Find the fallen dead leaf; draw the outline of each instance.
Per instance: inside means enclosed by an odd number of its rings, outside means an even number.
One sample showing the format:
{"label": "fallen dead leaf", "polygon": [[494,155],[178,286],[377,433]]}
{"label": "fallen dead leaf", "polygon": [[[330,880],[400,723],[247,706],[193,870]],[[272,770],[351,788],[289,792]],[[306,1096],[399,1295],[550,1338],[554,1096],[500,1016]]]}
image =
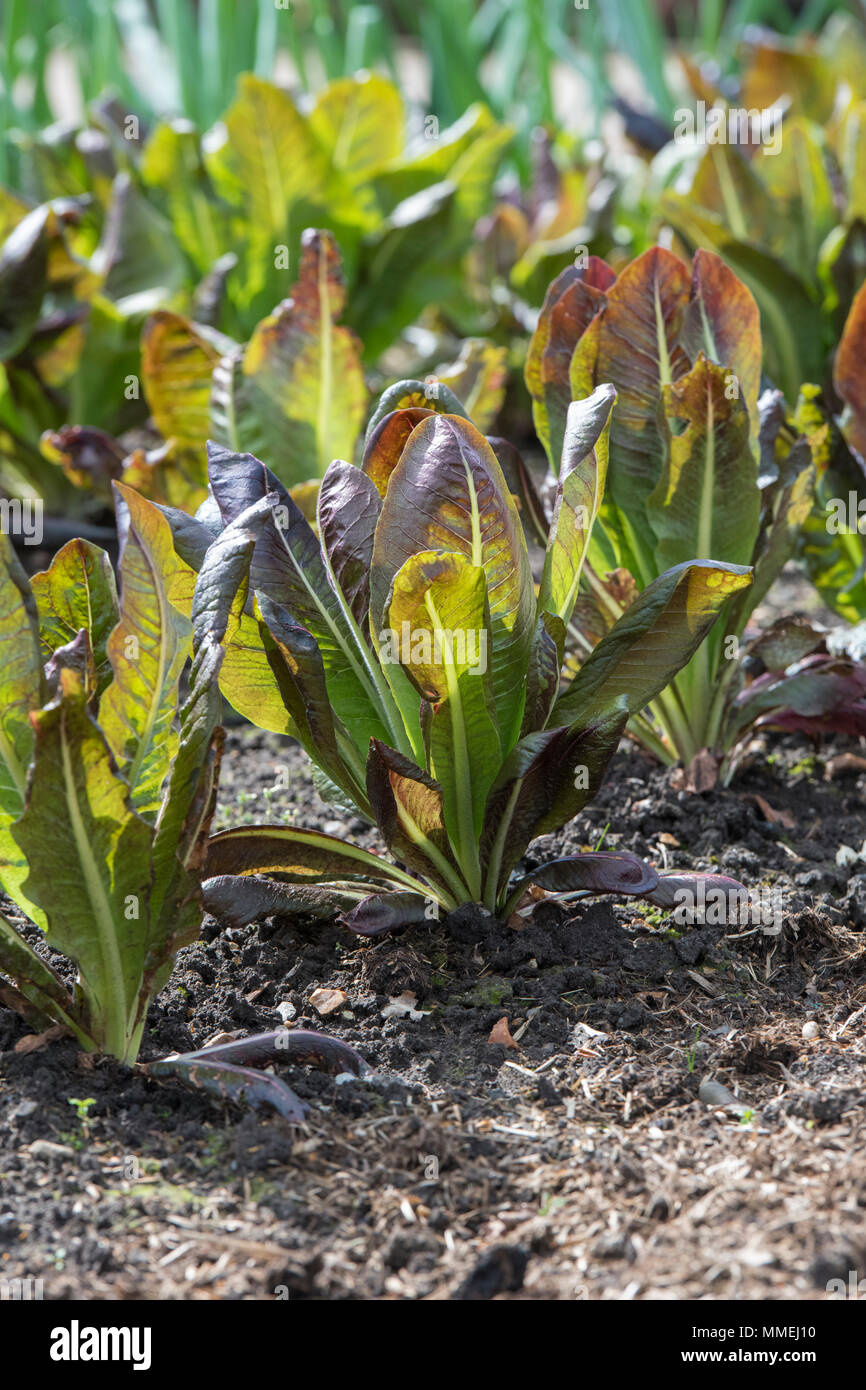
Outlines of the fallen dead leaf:
{"label": "fallen dead leaf", "polygon": [[503,1045],[507,1048],[518,1050],[518,1045],[511,1035],[507,1016],[503,1016],[494,1026],[488,1038],[488,1044],[496,1044]]}
{"label": "fallen dead leaf", "polygon": [[741,799],[753,801],[757,805],[765,819],[772,824],[779,824],[788,829],[796,829],[796,818],[786,810],[777,810],[770,805],[764,797],[756,793],[741,793]]}
{"label": "fallen dead leaf", "polygon": [[685,768],[675,769],[671,775],[671,786],[678,791],[682,790],[694,793],[702,793],[713,789],[718,779],[719,760],[705,747],[697,753]]}
{"label": "fallen dead leaf", "polygon": [[65,1035],[66,1031],[65,1026],[57,1024],[39,1034],[29,1034],[20,1039],[14,1047],[14,1052],[18,1054],[28,1054],[42,1049]]}

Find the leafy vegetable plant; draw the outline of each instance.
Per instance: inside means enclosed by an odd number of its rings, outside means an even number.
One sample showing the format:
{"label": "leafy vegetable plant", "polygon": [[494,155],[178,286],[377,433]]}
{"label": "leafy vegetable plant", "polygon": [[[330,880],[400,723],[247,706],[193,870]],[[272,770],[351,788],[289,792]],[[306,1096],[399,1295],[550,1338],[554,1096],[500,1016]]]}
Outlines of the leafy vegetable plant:
{"label": "leafy vegetable plant", "polygon": [[[567,270],[551,285],[528,355],[526,371],[537,431],[553,468],[557,467],[571,397],[588,398],[602,380],[613,380],[619,398],[611,423],[607,486],[585,571],[600,628],[629,613],[632,592],[647,593],[665,570],[693,555],[716,558],[735,568],[720,621],[690,661],[640,709],[632,708],[631,730],[664,761],[692,761],[704,748],[723,756],[743,734],[743,706],[735,705],[746,676],[739,657],[748,618],[795,549],[813,501],[814,474],[808,440],[794,428],[779,391],[760,391],[761,343],[758,309],[748,290],[715,254],[698,251],[692,271],[672,253],[654,247],[617,276],[600,260]],[[824,716],[837,710],[843,728],[851,723],[842,688],[828,682],[815,693],[816,669],[805,693],[801,679],[774,682],[776,706],[805,717],[818,697]],[[546,542],[550,519],[523,470],[526,509]],[[581,660],[582,633],[574,629],[572,639]]]}
{"label": "leafy vegetable plant", "polygon": [[863,364],[866,351],[866,285],[855,296],[834,357],[834,390],[843,408],[837,419],[828,404],[826,395],[813,386],[803,386],[797,409],[797,421],[809,436],[817,472],[816,503],[806,525],[802,551],[810,575],[825,602],[847,621],[862,623],[866,618],[866,457],[866,371]]}
{"label": "leafy vegetable plant", "polygon": [[[216,679],[223,656],[220,640],[226,619],[205,574],[189,623],[167,600],[146,532],[151,520],[130,491],[118,499],[118,518],[123,536],[120,600],[106,555],[85,541],[72,541],[30,585],[4,537],[0,577],[3,707],[0,716],[0,883],[51,946],[73,960],[78,971],[72,989],[5,917],[0,918],[0,967],[11,983],[0,981],[0,998],[36,1023],[59,1022],[88,1050],[106,1052],[131,1065],[137,1057],[149,1003],[166,981],[178,949],[196,936],[201,923],[200,880],[222,742]],[[176,731],[174,721],[179,678],[193,635],[195,640],[191,687]],[[230,572],[233,533],[227,537],[220,564]]]}
{"label": "leafy vegetable plant", "polygon": [[257,724],[296,736],[314,762],[321,790],[376,823],[394,859],[389,860],[324,834],[283,825],[226,830],[211,839],[206,860],[206,904],[219,915],[237,922],[277,909],[328,913],[341,906],[348,926],[369,935],[473,901],[508,916],[533,884],[552,892],[621,892],[671,900],[656,871],[627,853],[582,853],[556,861],[512,883],[512,875],[530,840],[570,819],[595,793],[629,716],[650,701],[699,646],[726,595],[749,579],[745,568],[690,560],[661,575],[596,649],[571,685],[560,688],[565,629],[573,611],[585,548],[604,493],[613,389],[605,386],[568,412],[555,511],[540,589],[536,596],[524,534],[494,446],[479,433],[444,387],[436,408],[409,382],[385,394],[368,432],[362,469],[337,459],[327,470],[318,495],[317,531],[259,459],[210,446],[211,500],[195,518],[144,503],[175,540],[163,577],[173,602],[186,607],[195,570],[206,563],[222,529],[270,493],[278,499],[261,524],[250,567],[251,600],[230,621],[220,685],[230,701]]}
{"label": "leafy vegetable plant", "polygon": [[[0,884],[47,942],[78,967],[72,988],[4,914],[0,914],[0,1000],[37,1026],[55,1025],[74,1036],[85,1050],[108,1053],[129,1066],[137,1059],[149,1004],[168,979],[179,948],[196,938],[202,921],[201,879],[223,740],[218,674],[224,658],[222,643],[233,605],[243,604],[256,520],[275,500],[265,498],[227,528],[211,548],[196,585],[191,624],[168,602],[157,564],[161,537],[151,531],[153,516],[133,491],[121,487],[117,503],[122,542],[120,602],[106,555],[85,541],[73,541],[57,554],[49,570],[28,583],[6,539],[0,538],[0,646],[4,703],[0,720]],[[295,1059],[363,1075],[370,1069],[352,1048],[324,1035],[297,1030],[271,1033],[148,1063],[155,1077],[177,1076],[222,1098],[275,1108],[288,1121],[302,1120],[306,1107],[281,1078],[250,1069]],[[178,681],[191,641],[193,654],[189,694],[174,728]]]}
{"label": "leafy vegetable plant", "polygon": [[[206,488],[205,447],[209,436],[234,450],[254,452],[268,462],[285,487],[321,477],[333,456],[353,457],[365,413],[366,393],[359,340],[339,320],[345,306],[346,292],[339,251],[331,233],[309,229],[304,233],[297,281],[288,296],[257,326],[246,345],[165,309],[150,318],[143,333],[142,382],[155,424],[164,437],[170,456],[188,476],[196,476],[199,492],[192,507],[202,500]],[[135,485],[144,479],[129,469],[129,481]],[[173,501],[149,489],[148,494],[162,501]]]}
{"label": "leafy vegetable plant", "polygon": [[657,163],[679,169],[674,188],[661,195],[659,210],[690,252],[700,246],[719,253],[748,286],[762,310],[766,370],[793,404],[802,381],[825,382],[831,352],[855,292],[863,282],[864,204],[862,170],[866,92],[863,76],[864,45],[861,26],[850,22],[824,34],[820,50],[810,42],[787,43],[757,30],[743,46],[743,65],[736,97],[695,64],[684,64],[696,98],[718,108],[725,128],[743,112],[764,112],[761,133],[733,140],[710,136],[690,143],[679,134]]}

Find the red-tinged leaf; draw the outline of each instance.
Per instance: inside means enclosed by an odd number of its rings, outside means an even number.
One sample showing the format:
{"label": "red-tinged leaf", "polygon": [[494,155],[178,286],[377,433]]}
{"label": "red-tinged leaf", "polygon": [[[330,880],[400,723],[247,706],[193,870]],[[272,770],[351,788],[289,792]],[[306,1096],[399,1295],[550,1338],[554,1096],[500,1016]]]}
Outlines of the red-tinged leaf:
{"label": "red-tinged leaf", "polygon": [[58,431],[45,431],[40,438],[40,450],[44,457],[61,467],[67,478],[78,488],[95,492],[103,500],[109,500],[111,482],[121,478],[127,458],[127,450],[115,439],[104,431],[93,427],[74,425],[64,427]]}
{"label": "red-tinged leaf", "polygon": [[823,717],[843,708],[855,705],[866,697],[866,666],[849,660],[815,653],[794,664],[781,673],[768,672],[754,680],[750,686],[737,697],[736,706],[751,718],[777,708],[806,717]]}
{"label": "red-tinged leaf", "polygon": [[565,626],[561,619],[543,611],[537,621],[526,677],[526,696],[521,737],[545,727],[559,690],[560,673],[562,665],[566,633]]}
{"label": "red-tinged leaf", "polygon": [[438,915],[431,901],[416,893],[406,892],[395,892],[369,896],[350,911],[344,913],[340,919],[342,925],[360,935],[375,937],[397,929],[438,919]]}
{"label": "red-tinged leaf", "polygon": [[486,804],[481,860],[488,876],[493,874],[497,898],[506,885],[511,872],[531,840],[568,822],[597,794],[608,765],[617,748],[628,718],[624,710],[587,726],[546,730],[528,735],[518,743],[504,763]]}
{"label": "red-tinged leaf", "polygon": [[367,763],[367,794],[380,832],[389,849],[399,861],[449,892],[453,892],[459,873],[451,849],[443,818],[441,786],[410,760],[376,739],[372,738]]}
{"label": "red-tinged leaf", "polygon": [[866,362],[866,284],[857,293],[851,306],[836,353],[834,368],[834,383],[837,393],[850,408],[852,417],[849,429],[849,439],[852,446],[862,458],[866,458],[866,372],[863,367]]}
{"label": "red-tinged leaf", "polygon": [[148,1066],[151,1072],[177,1060],[190,1062],[198,1059],[241,1066],[253,1067],[275,1065],[285,1062],[301,1062],[332,1071],[347,1071],[359,1076],[367,1075],[371,1069],[358,1052],[348,1044],[337,1038],[310,1029],[280,1029],[233,1040],[227,1043],[201,1049],[193,1053],[181,1054],[180,1058],[163,1059]]}
{"label": "red-tinged leaf", "polygon": [[368,434],[361,470],[371,479],[381,497],[385,496],[389,479],[399,460],[409,436],[419,423],[436,412],[430,409],[418,406],[397,409],[381,417]]}
{"label": "red-tinged leaf", "polygon": [[351,464],[336,459],[327,470],[318,494],[318,523],[319,533],[335,579],[350,605],[361,631],[366,633],[369,608],[369,582],[375,529],[381,509],[380,495],[371,479]]}
{"label": "red-tinged leaf", "polygon": [[546,451],[551,468],[556,474],[559,469],[568,408],[572,395],[570,381],[570,363],[577,343],[593,318],[606,303],[607,293],[615,283],[616,275],[601,259],[592,256],[585,268],[567,267],[549,286],[528,351],[525,369],[525,380],[533,402],[533,417],[537,434]]}
{"label": "red-tinged leaf", "polygon": [[685,315],[680,342],[693,363],[701,351],[712,361],[728,369],[748,416],[752,451],[757,458],[759,419],[758,404],[762,364],[761,327],[758,306],[751,292],[718,255],[699,247],[694,257],[690,303]]}
{"label": "red-tinged leaf", "polygon": [[727,876],[704,872],[692,873],[671,872],[658,875],[658,884],[642,895],[653,904],[687,914],[689,923],[702,919],[704,907],[724,908],[719,924],[734,924],[740,921],[742,909],[749,904],[749,893],[742,883]]}
{"label": "red-tinged leaf", "polygon": [[369,814],[363,787],[347,765],[340,750],[341,735],[345,748],[346,734],[339,720],[335,720],[319,646],[306,628],[292,621],[288,611],[261,594],[258,601],[262,619],[258,626],[262,644],[274,679],[284,704],[292,719],[295,733],[305,750],[330,780],[348,796],[365,814]]}
{"label": "red-tinged leaf", "polygon": [[611,456],[604,519],[617,547],[617,559],[646,585],[657,571],[652,558],[652,532],[645,514],[646,499],[658,481],[664,450],[656,419],[663,385],[677,380],[690,365],[678,341],[689,298],[689,271],[683,260],[656,246],[627,266],[609,291],[607,304],[590,324],[577,345],[571,364],[571,389],[574,399],[583,399],[599,384],[610,381],[616,389],[618,399],[611,426],[610,445]]}
{"label": "red-tinged leaf", "polygon": [[271,1107],[291,1123],[303,1123],[307,1107],[279,1077],[251,1069],[295,1061],[313,1064],[332,1071],[345,1071],[361,1077],[370,1074],[371,1068],[355,1050],[338,1039],[314,1031],[291,1029],[259,1034],[149,1063],[145,1070],[154,1077],[177,1077],[220,1098],[250,1105],[254,1108]]}
{"label": "red-tinged leaf", "polygon": [[639,713],[669,682],[675,673],[689,660],[706,635],[727,598],[750,583],[751,572],[743,567],[697,561],[668,570],[645,589],[587,658],[566,692],[558,698],[551,718],[558,724],[582,723],[612,709],[624,697],[630,714]]}
{"label": "red-tinged leaf", "polygon": [[708,360],[701,350],[691,371],[663,390],[665,455],[654,491],[646,498],[646,511],[656,539],[655,552],[658,567],[665,570],[695,557],[706,560],[718,557],[728,563],[747,565],[751,562],[759,530],[761,503],[757,481],[758,465],[749,440],[750,421],[740,390],[731,386],[730,371]]}
{"label": "red-tinged leaf", "polygon": [[577,599],[582,567],[590,537],[604,494],[608,468],[610,420],[617,393],[610,384],[602,384],[588,397],[569,406],[558,481],[538,598],[538,610],[558,616],[565,625],[569,622]]}
{"label": "red-tinged leaf", "polygon": [[553,860],[526,875],[517,886],[512,895],[514,902],[530,883],[556,894],[583,892],[589,894],[613,894],[629,896],[647,896],[658,886],[659,876],[655,869],[634,855],[624,852],[591,851]]}
{"label": "red-tinged leaf", "polygon": [[208,878],[224,875],[277,874],[288,881],[302,882],[320,879],[336,881],[358,879],[400,883],[414,889],[414,880],[386,860],[335,837],[318,832],[278,826],[252,826],[219,832],[209,840],[203,877]]}
{"label": "red-tinged leaf", "polygon": [[225,875],[208,879],[202,884],[202,906],[223,925],[240,927],[269,916],[294,915],[329,920],[338,912],[358,901],[357,895],[344,890],[308,885],[288,884],[253,874],[245,877]]}
{"label": "red-tinged leaf", "polygon": [[551,474],[544,480],[534,475],[518,449],[508,441],[498,436],[488,436],[488,441],[498,460],[507,486],[515,501],[522,519],[528,540],[533,540],[543,548],[547,545],[550,522],[550,506],[548,496],[553,491],[550,486]]}
{"label": "red-tinged leaf", "polygon": [[756,723],[756,728],[767,727],[786,732],[800,732],[812,737],[835,733],[862,738],[866,733],[866,700],[846,706],[836,706],[831,712],[822,715],[808,716],[802,715],[791,709],[782,709],[761,717]]}
{"label": "red-tinged leaf", "polygon": [[345,290],[337,245],[330,232],[309,230],[303,233],[299,277],[291,296],[257,326],[239,362],[231,362],[214,381],[220,388],[213,424],[220,442],[263,458],[286,486],[323,474],[334,457],[352,458],[365,407],[366,395],[359,342],[350,329],[337,323],[345,303]]}
{"label": "red-tinged leaf", "polygon": [[197,1089],[202,1090],[218,1099],[248,1106],[253,1109],[273,1109],[289,1123],[304,1123],[307,1106],[281,1079],[267,1072],[260,1073],[228,1062],[208,1059],[207,1049],[200,1053],[173,1058],[149,1064],[149,1074],[158,1077],[176,1077]]}
{"label": "red-tinged leaf", "polygon": [[359,650],[364,639],[353,624],[348,605],[331,582],[317,536],[294,501],[259,460],[209,445],[210,483],[226,524],[257,499],[275,490],[277,504],[258,534],[250,571],[251,587],[283,607],[316,638],[325,673],[329,698],[357,748],[366,750],[371,736],[388,739],[380,711],[379,698],[366,669],[369,652]]}
{"label": "red-tinged leaf", "polygon": [[383,621],[392,583],[403,565],[422,551],[455,552],[484,571],[489,601],[492,648],[490,662],[497,720],[505,748],[515,741],[522,718],[525,671],[535,623],[535,601],[527,548],[517,512],[493,450],[471,423],[451,415],[430,417],[416,427],[391,477],[376,532],[371,579],[371,619],[375,637],[388,624]]}
{"label": "red-tinged leaf", "polygon": [[422,410],[437,413],[453,414],[465,419],[469,418],[462,403],[447,385],[439,383],[437,379],[433,378],[423,382],[416,379],[404,379],[392,385],[383,392],[368,423],[365,439],[365,453],[384,418],[391,414],[407,409]]}

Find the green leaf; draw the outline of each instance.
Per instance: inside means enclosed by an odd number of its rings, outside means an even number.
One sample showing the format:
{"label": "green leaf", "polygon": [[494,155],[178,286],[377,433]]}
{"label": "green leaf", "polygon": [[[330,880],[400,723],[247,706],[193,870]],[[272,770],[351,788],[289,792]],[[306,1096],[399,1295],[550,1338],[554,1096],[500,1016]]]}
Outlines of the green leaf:
{"label": "green leaf", "polygon": [[38,612],[43,662],[57,649],[72,641],[82,628],[89,632],[98,679],[98,694],[102,693],[113,677],[107,650],[109,636],[120,619],[114,573],[108,556],[104,551],[87,540],[73,539],[56,552],[48,569],[33,576],[31,586]]}
{"label": "green leaf", "polygon": [[749,568],[700,560],[685,563],[665,572],[642,592],[610,631],[593,650],[564,694],[556,702],[551,719],[556,724],[586,723],[612,711],[623,696],[630,716],[646,707],[690,659],[706,635],[727,599],[752,581]]}
{"label": "green leaf", "polygon": [[328,468],[319,490],[317,516],[319,534],[329,559],[334,579],[347,600],[362,632],[368,629],[369,603],[369,578],[372,561],[374,534],[381,508],[380,496],[374,483],[367,475],[351,464],[338,459]]}
{"label": "green leaf", "polygon": [[396,85],[374,73],[362,72],[330,83],[320,92],[309,115],[310,130],[330,156],[333,164],[364,197],[371,179],[382,165],[399,158],[403,149],[405,117],[402,98]]}
{"label": "green leaf", "polygon": [[205,165],[216,189],[230,204],[245,208],[250,224],[263,245],[278,238],[286,230],[289,209],[293,201],[304,198],[325,200],[329,179],[329,160],[326,152],[288,94],[272,83],[247,73],[239,80],[238,97],[225,115],[225,139],[206,150]]}
{"label": "green leaf", "polygon": [[420,552],[435,550],[460,554],[472,565],[484,569],[489,599],[492,650],[489,656],[497,724],[506,750],[515,742],[522,722],[525,674],[534,630],[534,595],[526,544],[517,511],[491,447],[470,423],[451,415],[428,417],[415,428],[390,478],[375,536],[371,577],[371,623],[376,639],[381,629],[391,586],[402,565]]}
{"label": "green leaf", "polygon": [[480,834],[486,797],[501,758],[500,740],[493,713],[489,664],[489,628],[484,570],[461,555],[429,551],[410,557],[394,577],[386,622],[388,633],[380,648],[380,659],[399,662],[423,697],[433,706],[430,734],[431,771],[442,788],[443,819],[468,886],[476,896],[481,892],[476,843]]}
{"label": "green leaf", "polygon": [[395,207],[383,225],[367,236],[346,318],[363,344],[366,358],[373,363],[421,313],[432,302],[445,299],[453,286],[455,270],[469,233],[459,235],[459,219],[455,211],[456,193],[455,184],[445,181],[428,186]]}
{"label": "green leaf", "polygon": [[738,385],[726,368],[709,362],[702,351],[690,372],[663,390],[665,457],[657,484],[647,500],[647,513],[656,538],[656,559],[660,571],[694,558],[718,558],[737,565],[749,565],[758,535],[761,506],[757,477],[759,464],[750,449],[749,418]]}
{"label": "green leaf", "polygon": [[584,727],[557,728],[531,733],[517,744],[503,765],[490,792],[485,813],[482,855],[487,881],[487,903],[499,903],[513,869],[533,839],[566,823],[594,798],[624,730],[628,714],[622,708]]}
{"label": "green leaf", "polygon": [[294,501],[262,463],[248,455],[236,455],[211,444],[209,448],[209,468],[212,488],[225,522],[230,522],[245,508],[274,488],[277,493],[277,508],[262,527],[257,540],[251,568],[251,586],[288,610],[317,640],[325,671],[329,695],[337,714],[347,728],[356,747],[364,758],[371,736],[402,745],[406,753],[412,752],[384,679],[367,642],[355,623],[350,606],[330,580],[328,563],[315,534]]}
{"label": "green leaf", "polygon": [[166,528],[156,524],[154,514],[132,490],[116,484],[118,525],[122,535],[120,619],[108,642],[107,653],[115,678],[102,695],[99,709],[100,725],[119,769],[129,784],[134,808],[147,819],[154,819],[161,802],[162,787],[177,750],[177,735],[173,727],[180,675],[189,650],[190,625],[171,603],[161,575],[170,561],[171,540]]}
{"label": "green leaf", "polygon": [[240,359],[223,365],[213,422],[217,440],[236,451],[247,451],[263,459],[286,486],[323,475],[334,457],[352,459],[365,408],[366,396],[359,345],[351,330],[338,323],[346,298],[337,246],[329,232],[306,231],[303,237],[299,277],[290,297],[257,326]]}
{"label": "green leaf", "polygon": [[334,837],[318,832],[278,826],[241,827],[218,833],[209,839],[203,877],[210,878],[224,875],[277,874],[286,881],[299,882],[314,880],[337,881],[358,879],[398,883],[417,891],[417,883],[408,875],[384,859]]}
{"label": "green leaf", "polygon": [[[86,1047],[89,1040],[78,1019],[78,1012],[75,1001],[61,978],[27,943],[4,916],[0,913],[0,970],[15,982],[15,992],[32,1006],[36,1016],[32,1021],[42,1023],[59,1021],[66,1024]],[[0,980],[0,1000],[23,1013],[24,1009],[15,997],[7,998],[2,980]]]}
{"label": "green leaf", "polygon": [[616,280],[615,272],[597,257],[590,257],[586,268],[567,267],[548,287],[535,330],[530,341],[525,367],[525,381],[531,397],[535,429],[547,455],[550,468],[557,474],[560,465],[568,408],[571,401],[570,364],[577,343],[593,318],[606,303],[606,294]]}
{"label": "green leaf", "polygon": [[588,543],[601,503],[607,479],[611,414],[617,393],[611,385],[603,384],[583,401],[575,401],[569,406],[558,482],[538,598],[538,611],[556,615],[565,625],[569,622],[577,599],[582,567]]}
{"label": "green leaf", "polygon": [[0,532],[0,648],[4,653],[0,665],[0,811],[4,816],[17,815],[23,804],[28,768],[34,741],[30,714],[44,703],[45,688],[39,639],[39,617],[29,584],[9,538]]}
{"label": "green leaf", "polygon": [[51,210],[44,204],[22,219],[7,238],[0,250],[0,362],[14,357],[27,343],[39,316],[46,287],[48,259],[48,242],[47,223]]}
{"label": "green leaf", "polygon": [[464,404],[466,414],[483,433],[491,429],[505,401],[508,377],[508,349],[503,345],[497,345],[483,338],[466,338],[463,343],[458,357],[451,365],[437,368],[433,388],[439,399],[445,387]]}
{"label": "green leaf", "polygon": [[128,787],[115,770],[107,743],[86,709],[84,694],[74,673],[66,671],[58,699],[33,716],[36,744],[25,810],[11,832],[30,866],[23,890],[46,914],[48,942],[79,965],[83,1015],[90,1038],[120,1059],[127,1057],[135,1030],[138,996],[147,947],[151,878],[151,827],[132,810]]}
{"label": "green leaf", "polygon": [[210,400],[213,371],[231,344],[221,336],[193,324],[179,315],[168,311],[161,311],[148,318],[142,337],[142,382],[155,427],[178,450],[196,459],[206,482],[204,451],[210,432]]}
{"label": "green leaf", "polygon": [[182,254],[172,234],[169,222],[142,193],[127,173],[121,173],[116,177],[98,256],[105,270],[101,293],[125,315],[131,312],[155,309],[185,284],[186,272]]}
{"label": "green leaf", "polygon": [[231,244],[232,237],[228,209],[216,196],[205,168],[199,134],[185,121],[158,124],[148,141],[141,160],[141,176],[146,186],[159,190],[165,198],[174,235],[199,274],[207,273]]}

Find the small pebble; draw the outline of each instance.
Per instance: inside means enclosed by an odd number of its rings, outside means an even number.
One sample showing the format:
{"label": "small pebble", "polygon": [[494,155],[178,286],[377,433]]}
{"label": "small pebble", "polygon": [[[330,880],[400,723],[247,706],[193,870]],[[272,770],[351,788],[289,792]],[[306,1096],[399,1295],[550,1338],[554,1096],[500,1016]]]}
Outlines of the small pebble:
{"label": "small pebble", "polygon": [[807,1021],[802,1028],[802,1035],[804,1039],[809,1040],[819,1037],[820,1031],[818,1024],[814,1021]]}
{"label": "small pebble", "polygon": [[348,1001],[348,996],[345,991],[335,988],[316,988],[310,995],[309,1002],[320,1016],[325,1017],[341,1010]]}
{"label": "small pebble", "polygon": [[750,1108],[735,1097],[731,1091],[721,1083],[706,1080],[701,1083],[699,1090],[699,1099],[709,1107],[729,1110],[736,1114],[744,1115]]}

